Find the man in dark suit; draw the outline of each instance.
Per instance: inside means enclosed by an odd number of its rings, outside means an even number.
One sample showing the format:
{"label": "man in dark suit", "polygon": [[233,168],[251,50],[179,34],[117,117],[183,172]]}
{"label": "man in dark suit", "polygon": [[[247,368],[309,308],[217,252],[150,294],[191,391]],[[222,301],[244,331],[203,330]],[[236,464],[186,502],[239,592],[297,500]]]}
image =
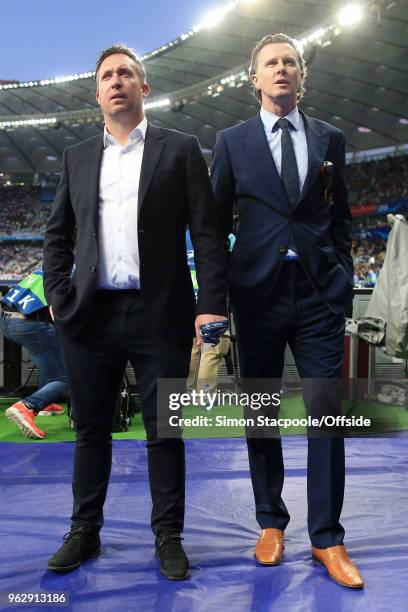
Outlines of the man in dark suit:
{"label": "man in dark suit", "polygon": [[[60,332],[76,426],[72,526],[63,546],[48,562],[49,569],[59,572],[69,571],[100,550],[99,531],[103,523],[103,509],[111,467],[111,431],[115,404],[126,363],[130,361],[135,370],[147,440],[149,479],[153,505],[151,521],[163,575],[171,579],[182,580],[188,576],[188,561],[181,544],[184,516],[184,448],[182,439],[159,439],[157,428],[157,378],[187,378],[192,338],[201,324],[226,319],[226,264],[207,168],[196,137],[159,128],[147,123],[142,104],[149,91],[143,66],[132,50],[125,46],[114,46],[102,52],[96,66],[97,100],[105,117],[104,133],[65,150],[61,179],[45,235],[44,252],[45,292]],[[186,255],[185,232],[188,223],[193,242],[200,290],[196,306]]]}
{"label": "man in dark suit", "polygon": [[[345,179],[345,139],[341,131],[325,122],[313,119],[298,110],[297,104],[302,97],[306,68],[298,43],[283,34],[265,36],[253,49],[250,73],[255,95],[262,105],[260,114],[240,124],[219,132],[213,156],[212,182],[225,240],[232,229],[233,209],[239,213],[239,226],[236,242],[230,258],[231,294],[237,332],[241,374],[244,379],[281,379],[285,346],[289,344],[304,384],[306,409],[313,415],[329,409],[315,401],[319,393],[312,383],[319,379],[339,382],[343,357],[344,309],[352,290],[353,268],[351,255],[351,214],[348,206]],[[340,437],[308,435],[308,525],[313,557],[325,565],[331,577],[348,587],[363,587],[362,578],[348,556],[343,543],[344,530],[340,523],[344,489],[344,440]],[[263,431],[259,436],[247,438],[250,467],[258,521],[262,531],[254,553],[260,563],[271,565],[279,563],[282,556],[283,538],[289,515],[281,496],[284,474],[280,436],[266,438]],[[342,408],[338,403],[330,408],[337,415]]]}

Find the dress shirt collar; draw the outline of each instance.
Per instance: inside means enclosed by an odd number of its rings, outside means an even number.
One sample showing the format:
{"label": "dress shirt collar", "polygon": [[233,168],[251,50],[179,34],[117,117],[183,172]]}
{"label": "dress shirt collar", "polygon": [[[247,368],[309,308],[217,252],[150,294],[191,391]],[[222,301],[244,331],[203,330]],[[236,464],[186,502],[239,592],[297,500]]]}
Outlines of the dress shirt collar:
{"label": "dress shirt collar", "polygon": [[[140,123],[133,129],[129,135],[129,144],[140,141],[140,140],[144,141],[146,136],[147,124],[147,120],[145,116]],[[111,145],[117,145],[118,143],[116,139],[108,132],[106,125],[105,124],[104,129],[103,140],[104,148]]]}
{"label": "dress shirt collar", "polygon": [[[266,131],[268,132],[272,132],[276,122],[280,119],[280,117],[270,112],[265,110],[264,107],[261,107],[260,114],[261,119]],[[300,123],[301,119],[299,111],[297,105],[289,114],[284,117],[292,124],[293,127],[297,132],[300,128]]]}

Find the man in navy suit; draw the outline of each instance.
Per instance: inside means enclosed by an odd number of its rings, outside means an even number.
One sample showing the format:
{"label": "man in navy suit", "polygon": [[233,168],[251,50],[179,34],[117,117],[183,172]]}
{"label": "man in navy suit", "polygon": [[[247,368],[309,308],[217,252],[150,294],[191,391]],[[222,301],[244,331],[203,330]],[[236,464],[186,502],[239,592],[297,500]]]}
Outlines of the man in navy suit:
{"label": "man in navy suit", "polygon": [[[341,412],[340,402],[324,395],[330,406],[318,405],[311,381],[332,381],[332,388],[338,388],[342,369],[345,308],[353,287],[353,267],[351,255],[351,218],[345,182],[345,138],[341,131],[325,122],[307,117],[297,106],[303,94],[306,69],[299,43],[283,34],[265,36],[253,49],[250,71],[254,92],[261,105],[260,114],[238,125],[220,132],[215,146],[211,176],[224,238],[232,231],[233,210],[239,214],[239,227],[235,246],[230,257],[231,297],[235,319],[242,377],[246,379],[281,380],[285,346],[289,344],[304,384],[304,397],[307,410],[312,416],[326,410],[335,415]],[[325,565],[331,577],[342,585],[357,588],[363,587],[362,577],[348,556],[343,544],[344,530],[340,522],[344,490],[344,441],[341,436],[308,435],[308,527],[314,558]],[[280,437],[247,437],[250,468],[255,499],[257,519],[262,531],[255,550],[255,557],[261,564],[274,565],[281,562],[284,532],[290,517],[281,496],[284,477],[284,470]]]}

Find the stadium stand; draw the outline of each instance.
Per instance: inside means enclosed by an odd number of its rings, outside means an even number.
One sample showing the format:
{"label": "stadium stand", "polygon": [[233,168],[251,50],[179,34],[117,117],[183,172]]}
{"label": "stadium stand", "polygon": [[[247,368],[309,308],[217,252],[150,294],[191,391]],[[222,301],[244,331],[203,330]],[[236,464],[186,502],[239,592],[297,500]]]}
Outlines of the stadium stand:
{"label": "stadium stand", "polygon": [[[408,155],[402,155],[372,161],[350,164],[347,169],[350,198],[354,217],[354,224],[353,256],[355,268],[354,282],[356,287],[373,287],[384,259],[387,238],[389,230],[386,212],[399,212],[406,214],[408,207]],[[6,236],[11,240],[0,242],[0,267],[2,280],[18,280],[41,261],[41,248],[38,243],[31,247],[29,243],[19,244],[14,241],[24,239],[30,234],[36,241],[42,237],[49,214],[54,193],[54,188],[12,184],[0,187],[0,238]]]}
{"label": "stadium stand", "polygon": [[32,269],[41,267],[42,255],[42,245],[34,245],[30,243],[3,243],[0,243],[0,259],[1,281],[16,281],[20,280]]}
{"label": "stadium stand", "polygon": [[1,211],[0,234],[4,234],[13,235],[16,231],[20,232],[29,231],[38,226],[38,200],[40,188],[32,186],[11,185],[0,187],[0,207]]}
{"label": "stadium stand", "polygon": [[392,157],[379,160],[375,160],[359,164],[354,164],[348,167],[348,179],[350,203],[353,206],[357,206],[388,203],[399,199],[408,198],[408,157],[404,155],[402,156]]}

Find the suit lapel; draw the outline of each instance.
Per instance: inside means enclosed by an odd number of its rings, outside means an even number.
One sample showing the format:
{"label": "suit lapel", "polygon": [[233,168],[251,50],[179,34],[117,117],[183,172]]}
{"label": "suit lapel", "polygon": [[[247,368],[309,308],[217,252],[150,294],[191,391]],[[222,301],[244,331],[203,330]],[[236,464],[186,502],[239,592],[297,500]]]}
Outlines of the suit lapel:
{"label": "suit lapel", "polygon": [[87,149],[86,161],[88,190],[91,216],[95,230],[98,230],[99,220],[99,185],[101,164],[103,149],[103,133],[89,142],[89,149]]}
{"label": "suit lapel", "polygon": [[252,167],[256,168],[264,185],[265,183],[270,192],[282,200],[285,206],[287,205],[287,197],[281,180],[279,175],[267,140],[263,123],[259,115],[257,115],[250,120],[247,124],[247,129],[243,137],[243,144],[245,153],[252,162]]}
{"label": "suit lapel", "polygon": [[149,123],[147,128],[142,162],[138,196],[138,214],[140,215],[142,205],[149,186],[152,180],[153,175],[160,158],[164,145],[163,135],[160,128],[153,126]]}
{"label": "suit lapel", "polygon": [[298,204],[305,198],[318,175],[322,164],[325,160],[330,138],[330,134],[328,130],[322,130],[321,124],[316,122],[311,118],[307,116],[300,110],[303,119],[305,128],[308,152],[308,169]]}

